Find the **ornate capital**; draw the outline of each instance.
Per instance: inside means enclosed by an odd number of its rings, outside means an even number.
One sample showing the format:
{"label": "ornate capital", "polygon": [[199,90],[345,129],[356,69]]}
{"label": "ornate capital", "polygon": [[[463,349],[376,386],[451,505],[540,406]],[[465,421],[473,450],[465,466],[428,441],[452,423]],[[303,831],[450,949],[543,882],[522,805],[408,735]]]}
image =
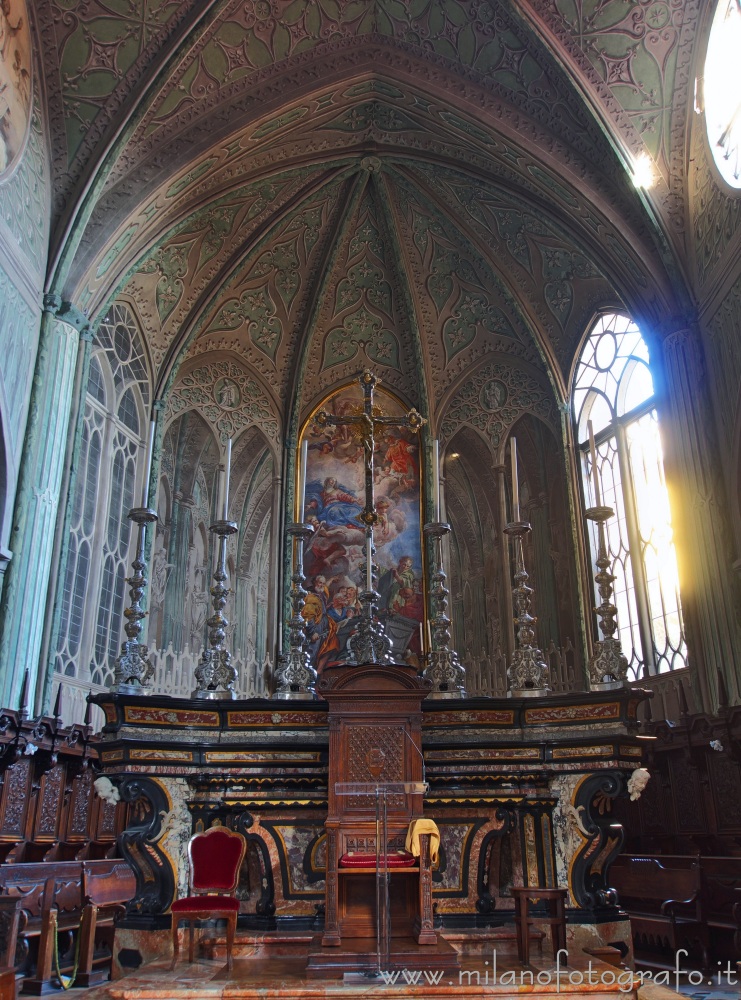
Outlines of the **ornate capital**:
{"label": "ornate capital", "polygon": [[78,331],[82,340],[92,341],[93,337],[92,327],[87,316],[76,306],[55,293],[45,293],[43,300],[43,310],[55,318]]}

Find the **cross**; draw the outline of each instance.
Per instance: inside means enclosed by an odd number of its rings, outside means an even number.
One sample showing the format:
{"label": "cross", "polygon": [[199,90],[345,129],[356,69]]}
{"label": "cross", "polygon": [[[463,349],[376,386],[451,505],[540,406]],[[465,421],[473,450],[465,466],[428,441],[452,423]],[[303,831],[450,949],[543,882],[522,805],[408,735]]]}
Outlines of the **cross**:
{"label": "cross", "polygon": [[378,521],[374,500],[374,432],[378,425],[408,427],[417,433],[426,421],[416,410],[412,409],[402,417],[374,416],[373,411],[375,388],[381,380],[372,373],[369,369],[365,369],[358,378],[364,397],[363,413],[349,417],[337,417],[322,410],[316,414],[315,419],[320,426],[340,426],[349,425],[360,429],[364,450],[365,482],[365,507],[358,517],[370,530]]}

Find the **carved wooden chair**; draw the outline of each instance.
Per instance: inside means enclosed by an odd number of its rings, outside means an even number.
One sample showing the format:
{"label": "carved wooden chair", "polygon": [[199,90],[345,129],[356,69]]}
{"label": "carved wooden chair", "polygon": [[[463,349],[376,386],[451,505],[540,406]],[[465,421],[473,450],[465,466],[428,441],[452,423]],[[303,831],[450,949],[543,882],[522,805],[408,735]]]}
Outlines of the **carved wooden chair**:
{"label": "carved wooden chair", "polygon": [[227,969],[232,970],[232,948],[236,931],[239,902],[234,896],[239,878],[239,873],[246,851],[246,842],[242,836],[223,827],[213,827],[204,833],[193,835],[188,846],[191,895],[176,900],[172,906],[173,955],[171,969],[175,967],[179,952],[178,927],[182,919],[189,922],[189,963],[194,961],[194,921],[223,918],[227,922],[226,935]]}

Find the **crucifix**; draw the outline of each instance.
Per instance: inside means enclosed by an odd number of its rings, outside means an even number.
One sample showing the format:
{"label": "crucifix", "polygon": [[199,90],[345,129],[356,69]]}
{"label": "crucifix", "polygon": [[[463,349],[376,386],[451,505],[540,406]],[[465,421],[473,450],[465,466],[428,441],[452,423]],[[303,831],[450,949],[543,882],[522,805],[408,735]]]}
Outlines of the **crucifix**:
{"label": "crucifix", "polygon": [[373,622],[373,607],[375,595],[372,577],[373,527],[378,521],[374,495],[374,453],[376,428],[382,426],[407,427],[417,433],[426,421],[414,408],[401,417],[374,415],[374,391],[380,380],[369,369],[365,369],[358,378],[364,396],[363,411],[355,416],[339,417],[322,410],[316,414],[315,419],[320,426],[349,426],[359,431],[364,451],[365,495],[365,507],[358,516],[366,530],[366,589],[361,595],[362,611],[357,630],[348,643],[356,663],[388,662],[391,644],[383,629],[382,624]]}
{"label": "crucifix", "polygon": [[375,388],[381,380],[372,373],[369,369],[365,369],[358,378],[364,397],[363,413],[347,417],[338,417],[321,410],[314,417],[319,426],[351,426],[359,429],[364,449],[365,487],[365,506],[359,517],[369,530],[378,522],[374,499],[374,452],[376,427],[383,425],[390,426],[408,427],[417,433],[426,421],[414,408],[402,417],[380,416],[373,413]]}

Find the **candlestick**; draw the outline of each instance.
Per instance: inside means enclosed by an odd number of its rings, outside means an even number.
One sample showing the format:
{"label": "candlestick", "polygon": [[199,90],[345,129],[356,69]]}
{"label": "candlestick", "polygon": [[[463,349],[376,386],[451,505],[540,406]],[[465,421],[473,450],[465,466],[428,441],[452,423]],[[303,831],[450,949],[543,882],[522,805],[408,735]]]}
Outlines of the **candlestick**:
{"label": "candlestick", "polygon": [[145,510],[148,506],[149,486],[153,457],[154,440],[156,425],[156,421],[152,420],[150,424],[150,430],[145,465],[145,471],[142,489],[142,495],[141,508]]}
{"label": "candlestick", "polygon": [[366,591],[371,592],[373,588],[372,575],[372,540],[370,530],[366,535]]}
{"label": "candlestick", "polygon": [[297,472],[298,515],[298,523],[303,523],[305,515],[305,488],[307,473],[308,440],[304,439],[301,446],[299,465]]}
{"label": "candlestick", "polygon": [[440,521],[440,480],[439,457],[439,442],[436,438],[433,442],[433,494],[434,500],[433,519],[436,523]]}
{"label": "candlestick", "polygon": [[228,512],[231,468],[232,446],[232,439],[230,438],[227,444],[226,467],[224,481],[223,504],[223,520],[228,522]]}
{"label": "candlestick", "polygon": [[444,570],[442,540],[452,529],[449,524],[437,521],[424,526],[425,537],[432,539],[433,557],[433,570],[429,592],[429,609],[427,621],[429,651],[424,676],[432,684],[428,697],[435,699],[458,698],[465,696],[465,673],[451,644],[451,621],[447,614],[449,590],[446,585],[446,575]]}
{"label": "candlestick", "polygon": [[511,470],[512,476],[513,522],[519,522],[520,518],[519,490],[518,475],[517,452],[516,440],[513,436],[510,441]]}
{"label": "candlestick", "polygon": [[595,507],[601,507],[601,499],[599,483],[599,479],[597,461],[597,454],[593,430],[592,420],[587,423],[588,430],[590,454],[591,460],[591,468],[595,498]]}

